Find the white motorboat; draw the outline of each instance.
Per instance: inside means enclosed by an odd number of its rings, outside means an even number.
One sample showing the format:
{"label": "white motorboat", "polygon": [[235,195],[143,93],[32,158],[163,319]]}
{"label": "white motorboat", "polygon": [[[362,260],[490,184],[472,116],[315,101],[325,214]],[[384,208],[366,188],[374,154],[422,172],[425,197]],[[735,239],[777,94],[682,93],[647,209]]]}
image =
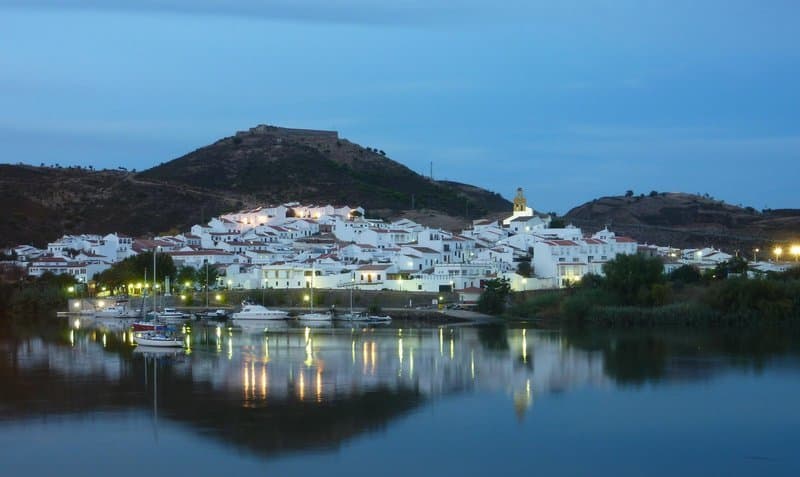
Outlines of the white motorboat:
{"label": "white motorboat", "polygon": [[184,342],[182,339],[169,336],[159,332],[144,332],[135,334],[133,338],[137,345],[152,347],[184,347]]}
{"label": "white motorboat", "polygon": [[94,316],[98,318],[136,318],[140,314],[138,310],[131,310],[127,308],[128,301],[117,301],[114,305],[110,305],[98,311],[94,312]]}
{"label": "white motorboat", "polygon": [[233,314],[232,318],[238,322],[249,320],[261,321],[268,320],[282,320],[287,318],[288,314],[287,312],[279,310],[269,309],[261,305],[247,304],[243,306],[241,311]]}
{"label": "white motorboat", "polygon": [[311,312],[309,313],[302,314],[298,316],[298,320],[302,321],[317,322],[332,322],[332,314],[326,313]]}

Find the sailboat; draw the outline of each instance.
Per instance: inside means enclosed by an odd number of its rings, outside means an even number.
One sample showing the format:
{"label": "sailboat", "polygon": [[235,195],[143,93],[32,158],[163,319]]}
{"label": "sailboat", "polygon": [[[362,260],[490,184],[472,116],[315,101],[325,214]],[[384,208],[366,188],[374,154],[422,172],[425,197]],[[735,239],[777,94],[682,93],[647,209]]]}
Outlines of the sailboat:
{"label": "sailboat", "polygon": [[354,277],[350,285],[350,309],[348,313],[344,313],[339,315],[334,315],[333,318],[335,320],[348,321],[368,321],[368,317],[366,313],[354,312],[353,305],[353,289],[355,286],[355,279]]}
{"label": "sailboat", "polygon": [[310,285],[310,291],[309,312],[298,316],[298,320],[302,321],[313,322],[332,322],[332,313],[321,313],[313,311],[313,296],[314,286],[315,270],[312,264],[312,273]]}
{"label": "sailboat", "polygon": [[[175,337],[169,336],[163,331],[155,329],[151,331],[142,332],[134,334],[133,340],[140,346],[165,347],[184,347],[183,340]],[[156,265],[156,259],[157,247],[154,247],[153,252],[153,310],[156,310],[156,286],[157,282]],[[158,315],[154,314],[154,326],[158,328]]]}
{"label": "sailboat", "polygon": [[[146,313],[146,288],[142,288],[142,302],[139,320],[132,324],[133,331],[166,331],[167,328],[165,324],[159,324],[154,316],[152,320],[147,320],[146,317],[149,313]],[[144,278],[144,283],[147,283],[147,269],[145,269]]]}

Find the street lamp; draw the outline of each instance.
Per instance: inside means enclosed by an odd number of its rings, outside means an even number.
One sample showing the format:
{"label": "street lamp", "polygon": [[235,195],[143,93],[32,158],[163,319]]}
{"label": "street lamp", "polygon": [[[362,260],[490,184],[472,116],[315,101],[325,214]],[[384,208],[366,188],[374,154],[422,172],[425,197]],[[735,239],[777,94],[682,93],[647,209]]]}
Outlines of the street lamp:
{"label": "street lamp", "polygon": [[800,261],[800,245],[793,245],[790,250],[790,253],[795,256],[796,261]]}
{"label": "street lamp", "polygon": [[783,251],[782,247],[778,246],[773,251],[776,257],[776,261],[780,261],[781,256],[783,252]]}
{"label": "street lamp", "polygon": [[758,261],[757,256],[757,255],[760,251],[760,249],[759,248],[755,248],[753,251],[753,261],[756,262]]}

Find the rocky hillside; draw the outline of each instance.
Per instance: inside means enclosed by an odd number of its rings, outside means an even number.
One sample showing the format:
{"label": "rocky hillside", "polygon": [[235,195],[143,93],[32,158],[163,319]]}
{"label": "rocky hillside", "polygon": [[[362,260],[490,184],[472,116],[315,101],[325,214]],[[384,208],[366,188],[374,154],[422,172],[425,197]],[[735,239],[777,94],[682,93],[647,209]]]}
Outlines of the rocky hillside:
{"label": "rocky hillside", "polygon": [[290,201],[360,205],[387,218],[401,215],[410,208],[429,210],[463,223],[469,218],[511,209],[511,204],[499,195],[476,187],[458,183],[433,181],[386,157],[382,150],[362,147],[341,138],[334,132],[285,129],[268,126],[260,126],[218,141],[179,158],[137,174],[125,171],[91,171],[87,169],[0,165],[0,199],[5,206],[4,218],[0,223],[0,246],[24,243],[42,245],[65,233],[117,231],[135,236],[183,229],[210,216],[260,204]]}
{"label": "rocky hillside", "polygon": [[492,211],[510,209],[511,204],[500,196],[479,188],[458,183],[433,181],[388,158],[384,151],[369,147],[365,148],[339,137],[337,132],[289,129],[270,126],[259,126],[219,141],[139,174],[140,179],[165,181],[246,195],[250,202],[272,203],[293,200],[338,204],[361,204],[370,209],[403,210],[413,207],[437,210],[452,215],[478,217]]}
{"label": "rocky hillside", "polygon": [[744,251],[756,247],[765,246],[774,241],[786,241],[796,239],[800,234],[800,210],[771,210],[759,211],[749,207],[734,206],[708,197],[682,193],[660,193],[644,196],[629,196],[603,197],[574,208],[566,214],[565,219],[579,226],[590,228],[599,228],[608,225],[616,231],[631,235],[643,242],[677,246],[705,246],[710,245]]}
{"label": "rocky hillside", "polygon": [[0,200],[6,205],[0,227],[0,247],[22,243],[29,243],[41,246],[65,233],[105,233],[115,231],[131,235],[150,234],[183,227],[200,221],[203,214],[207,218],[211,215],[234,209],[243,202],[237,197],[182,185],[139,180],[135,174],[122,171],[91,171],[80,169],[69,169],[0,165]]}

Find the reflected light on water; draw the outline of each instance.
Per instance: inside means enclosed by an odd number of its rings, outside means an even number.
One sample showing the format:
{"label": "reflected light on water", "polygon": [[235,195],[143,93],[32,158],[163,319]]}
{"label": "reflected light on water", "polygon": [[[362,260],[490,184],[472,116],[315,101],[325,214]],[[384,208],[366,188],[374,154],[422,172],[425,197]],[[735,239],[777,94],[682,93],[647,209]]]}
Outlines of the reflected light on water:
{"label": "reflected light on water", "polygon": [[527,363],[527,336],[526,329],[522,329],[522,353],[523,363]]}
{"label": "reflected light on water", "polygon": [[439,328],[439,344],[440,356],[443,356],[443,328]]}
{"label": "reflected light on water", "polygon": [[316,401],[318,402],[322,402],[322,391],[323,387],[322,382],[322,373],[321,369],[317,369],[316,380]]}
{"label": "reflected light on water", "polygon": [[102,338],[102,344],[105,349],[107,346],[107,337],[106,333],[103,333]]}
{"label": "reflected light on water", "polygon": [[261,396],[262,400],[266,400],[268,391],[267,376],[267,365],[262,363],[261,376]]}
{"label": "reflected light on water", "polygon": [[308,338],[307,338],[306,342],[305,351],[305,357],[304,364],[309,368],[313,363],[313,340]]}
{"label": "reflected light on water", "polygon": [[398,342],[398,357],[401,368],[402,370],[403,358],[403,339],[399,337]]}
{"label": "reflected light on water", "polygon": [[248,397],[250,388],[249,373],[249,369],[246,362],[242,369],[242,375],[243,379],[242,383],[243,389],[243,395],[245,396],[245,400]]}
{"label": "reflected light on water", "polygon": [[375,375],[376,367],[376,342],[372,340],[371,347],[371,373]]}
{"label": "reflected light on water", "polygon": [[70,330],[69,337],[70,345],[73,346],[75,341],[74,330]]}
{"label": "reflected light on water", "polygon": [[474,380],[475,378],[475,368],[474,351],[470,351],[470,363],[471,379]]}
{"label": "reflected light on water", "polygon": [[298,391],[299,399],[304,402],[305,394],[305,385],[304,372],[301,368],[299,371],[298,386]]}

